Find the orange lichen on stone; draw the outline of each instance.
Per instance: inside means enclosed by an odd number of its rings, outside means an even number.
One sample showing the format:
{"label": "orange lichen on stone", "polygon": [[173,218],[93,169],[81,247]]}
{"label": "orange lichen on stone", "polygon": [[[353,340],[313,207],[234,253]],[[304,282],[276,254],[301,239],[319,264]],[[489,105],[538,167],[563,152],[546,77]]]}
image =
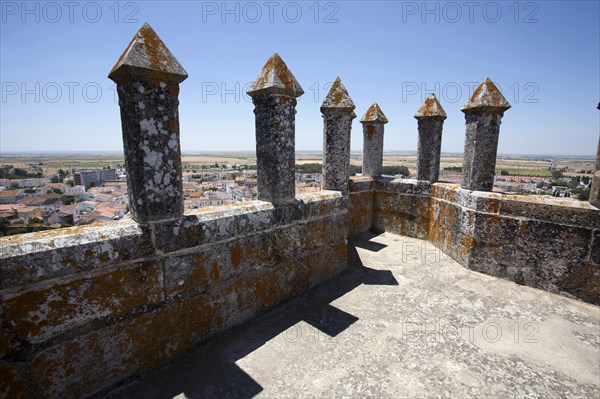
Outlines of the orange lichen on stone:
{"label": "orange lichen on stone", "polygon": [[360,123],[380,123],[384,124],[389,122],[387,118],[380,108],[377,103],[373,103],[361,119]]}
{"label": "orange lichen on stone", "polygon": [[179,83],[186,79],[188,75],[181,65],[151,27],[146,22],[135,35],[117,62],[111,70],[109,74],[109,78],[116,82],[126,79],[127,76],[145,77],[151,80],[171,80]]}
{"label": "orange lichen on stone", "polygon": [[276,278],[270,273],[263,273],[255,277],[256,294],[256,300],[260,303],[266,306],[272,306],[277,300],[280,287],[278,286]]}
{"label": "orange lichen on stone", "polygon": [[349,229],[350,235],[354,235],[366,231],[371,228],[372,208],[372,204],[373,192],[363,192],[361,193],[352,193],[349,197]]}
{"label": "orange lichen on stone", "polygon": [[[183,354],[187,350],[201,342],[221,327],[224,321],[220,307],[214,304],[214,299],[203,296],[198,296],[179,303],[175,303],[153,312],[147,313],[130,320],[99,330],[74,340],[68,341],[45,350],[32,361],[32,369],[37,378],[35,382],[38,388],[50,397],[84,397],[130,376],[165,363]],[[72,369],[77,370],[76,374],[70,374]],[[114,352],[118,347],[118,355]]]}
{"label": "orange lichen on stone", "polygon": [[206,270],[206,263],[210,263],[210,258],[205,258],[204,254],[199,253],[194,255],[194,268],[191,274],[191,280],[188,285],[197,286],[202,286],[208,284],[209,281]]}
{"label": "orange lichen on stone", "polygon": [[338,76],[333,84],[324,101],[321,106],[321,112],[325,113],[331,110],[334,110],[346,113],[352,112],[355,108],[355,106],[340,78]]}
{"label": "orange lichen on stone", "polygon": [[433,93],[430,93],[427,97],[424,103],[417,112],[414,117],[418,119],[432,118],[444,120],[447,116],[443,108]]}
{"label": "orange lichen on stone", "polygon": [[230,250],[231,260],[232,266],[236,269],[240,266],[241,262],[242,253],[242,249],[239,243],[237,242],[231,246]]}
{"label": "orange lichen on stone", "polygon": [[375,127],[372,125],[367,125],[365,128],[365,132],[369,140],[372,140],[376,132]]}
{"label": "orange lichen on stone", "polygon": [[302,88],[281,57],[276,52],[266,63],[248,91],[246,92],[252,97],[262,94],[278,94],[285,95],[296,98],[301,96],[304,92]]}
{"label": "orange lichen on stone", "polygon": [[12,322],[16,333],[22,339],[32,342],[40,342],[74,327],[99,317],[125,315],[150,303],[156,303],[162,300],[162,291],[160,283],[160,269],[155,265],[141,265],[134,268],[124,269],[56,285],[49,288],[41,288],[3,297],[6,318]]}
{"label": "orange lichen on stone", "polygon": [[480,84],[474,92],[469,101],[463,106],[462,111],[466,113],[479,109],[481,110],[493,112],[503,112],[511,107],[511,106],[494,83],[487,77],[484,82]]}

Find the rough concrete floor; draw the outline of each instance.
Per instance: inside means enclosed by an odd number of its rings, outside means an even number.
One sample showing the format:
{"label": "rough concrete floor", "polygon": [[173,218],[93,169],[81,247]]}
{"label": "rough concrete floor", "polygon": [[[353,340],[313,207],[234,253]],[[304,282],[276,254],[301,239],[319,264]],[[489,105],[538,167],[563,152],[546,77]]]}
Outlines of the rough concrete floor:
{"label": "rough concrete floor", "polygon": [[367,232],[352,245],[351,256],[354,266],[351,272],[227,334],[212,340],[184,358],[109,396],[123,398],[359,398],[474,397],[501,398],[600,397],[600,311],[598,307],[467,270],[442,254],[431,243],[386,233],[376,237]]}

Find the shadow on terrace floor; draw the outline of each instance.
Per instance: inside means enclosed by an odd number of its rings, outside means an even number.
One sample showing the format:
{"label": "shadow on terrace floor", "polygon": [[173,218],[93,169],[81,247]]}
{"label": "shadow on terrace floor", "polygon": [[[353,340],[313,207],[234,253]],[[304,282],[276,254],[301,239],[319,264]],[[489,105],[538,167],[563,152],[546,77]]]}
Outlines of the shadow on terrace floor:
{"label": "shadow on terrace floor", "polygon": [[112,395],[121,398],[274,398],[320,398],[359,397],[393,398],[406,397],[477,397],[510,398],[517,396],[536,398],[600,397],[600,307],[468,270],[440,252],[429,242],[386,233],[376,236],[367,232],[350,246],[350,272],[252,321],[210,341],[182,359],[149,375]]}
{"label": "shadow on terrace floor", "polygon": [[[364,266],[357,252],[357,247],[376,252],[387,246],[370,240],[377,235],[366,233],[349,243],[348,257],[350,265],[349,272],[328,282],[321,286],[253,320],[212,339],[184,357],[143,377],[140,382],[134,382],[100,397],[117,398],[137,398],[220,399],[232,398],[239,399],[251,398],[263,391],[263,387],[239,367],[236,362],[264,345],[268,345],[275,339],[289,343],[293,343],[307,338],[306,334],[312,334],[311,339],[319,340],[319,331],[330,337],[336,336],[358,320],[355,316],[330,305],[330,303],[361,285],[399,285],[390,270],[372,269]],[[307,332],[307,326],[302,327],[302,321],[318,329]]]}

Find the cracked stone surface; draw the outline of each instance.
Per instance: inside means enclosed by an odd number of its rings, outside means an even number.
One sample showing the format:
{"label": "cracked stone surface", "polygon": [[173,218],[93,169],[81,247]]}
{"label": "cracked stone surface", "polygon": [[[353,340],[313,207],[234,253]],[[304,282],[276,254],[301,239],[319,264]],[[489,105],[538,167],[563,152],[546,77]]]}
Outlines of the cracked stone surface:
{"label": "cracked stone surface", "polygon": [[532,398],[593,397],[600,395],[600,308],[595,306],[467,270],[441,253],[430,243],[387,233],[377,236],[365,232],[350,247],[352,271],[202,346],[182,359],[108,395],[121,398],[301,398],[308,397],[331,398],[370,397],[387,398],[412,397],[528,397]]}

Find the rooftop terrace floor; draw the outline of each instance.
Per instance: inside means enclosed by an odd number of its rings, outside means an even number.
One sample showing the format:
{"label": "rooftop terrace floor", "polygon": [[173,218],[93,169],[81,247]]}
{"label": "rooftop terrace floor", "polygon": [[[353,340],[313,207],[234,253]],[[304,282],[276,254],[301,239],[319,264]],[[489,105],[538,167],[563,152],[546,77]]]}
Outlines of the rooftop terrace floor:
{"label": "rooftop terrace floor", "polygon": [[350,248],[351,272],[205,344],[185,357],[109,395],[121,398],[328,398],[359,397],[395,398],[408,397],[579,397],[600,398],[600,308],[592,305],[467,270],[438,251],[431,243],[386,233],[376,236],[365,232]]}

